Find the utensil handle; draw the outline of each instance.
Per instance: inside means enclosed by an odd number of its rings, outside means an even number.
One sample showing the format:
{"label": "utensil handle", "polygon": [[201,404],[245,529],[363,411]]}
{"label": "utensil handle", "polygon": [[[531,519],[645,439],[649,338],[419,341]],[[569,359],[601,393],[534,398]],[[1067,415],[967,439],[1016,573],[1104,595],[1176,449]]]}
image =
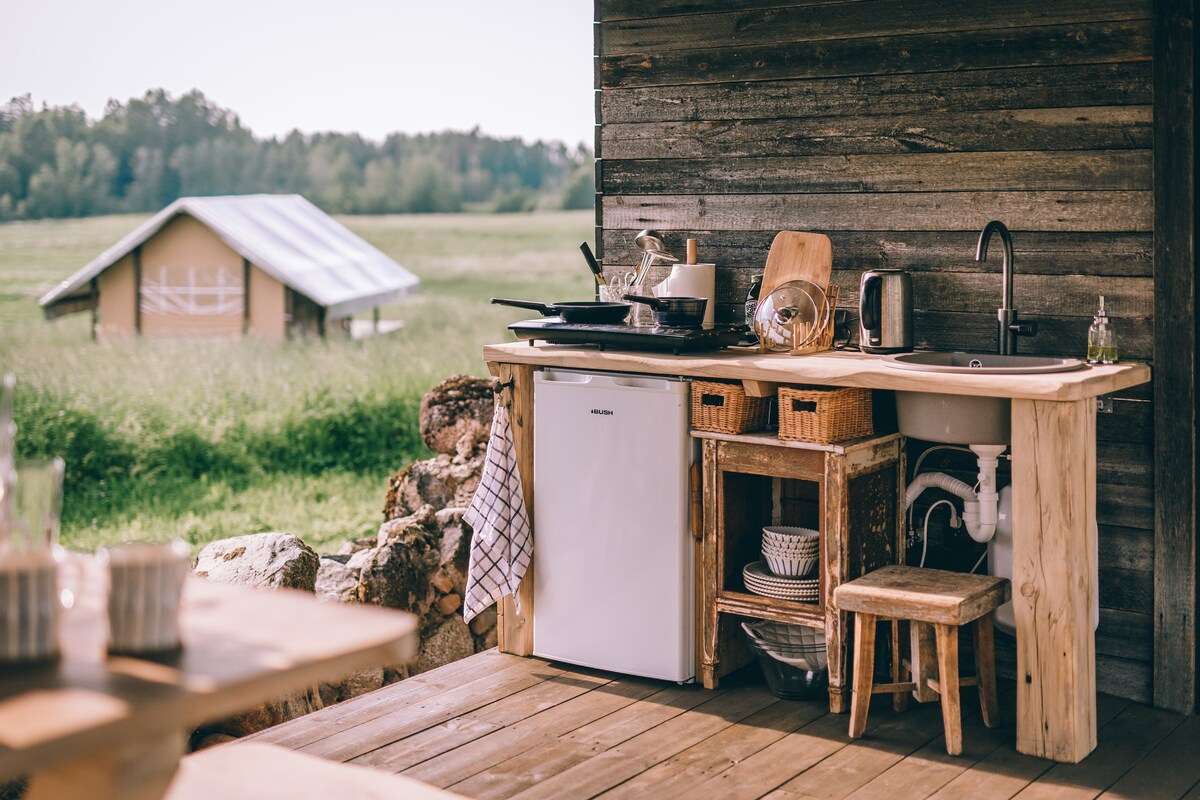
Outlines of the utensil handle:
{"label": "utensil handle", "polygon": [[625,294],[623,299],[634,302],[643,303],[656,310],[663,310],[667,304],[659,298],[633,294]]}
{"label": "utensil handle", "polygon": [[601,266],[597,261],[589,245],[586,241],[580,244],[580,249],[592,272],[597,276],[601,275],[603,271]]}
{"label": "utensil handle", "polygon": [[553,316],[558,313],[551,304],[533,301],[527,301],[492,297],[490,303],[501,305],[530,309],[539,311],[544,316]]}

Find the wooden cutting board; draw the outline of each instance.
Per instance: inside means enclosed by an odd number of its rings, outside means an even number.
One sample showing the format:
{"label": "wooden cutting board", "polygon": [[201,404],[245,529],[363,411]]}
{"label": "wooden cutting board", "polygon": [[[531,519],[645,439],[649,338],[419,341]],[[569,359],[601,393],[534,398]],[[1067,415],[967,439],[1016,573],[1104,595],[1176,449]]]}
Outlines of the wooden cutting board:
{"label": "wooden cutting board", "polygon": [[767,259],[759,298],[766,298],[775,288],[789,281],[803,279],[827,290],[830,284],[832,268],[832,245],[830,239],[822,234],[792,231],[781,231],[774,238]]}

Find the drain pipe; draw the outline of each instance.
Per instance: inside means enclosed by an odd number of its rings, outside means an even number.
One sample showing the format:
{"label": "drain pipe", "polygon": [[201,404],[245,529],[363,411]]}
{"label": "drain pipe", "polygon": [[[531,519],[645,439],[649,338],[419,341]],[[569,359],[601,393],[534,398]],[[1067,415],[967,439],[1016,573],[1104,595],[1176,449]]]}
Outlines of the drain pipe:
{"label": "drain pipe", "polygon": [[974,541],[982,543],[990,541],[995,534],[998,518],[999,495],[996,480],[996,475],[999,458],[1006,449],[1006,445],[968,445],[976,455],[979,469],[978,478],[978,507],[976,523],[973,527],[966,511],[964,511],[964,520],[967,524],[968,533]]}
{"label": "drain pipe", "polygon": [[978,477],[979,493],[964,482],[943,473],[922,473],[916,476],[906,491],[906,511],[927,488],[939,488],[958,496],[964,502],[963,521],[971,538],[977,542],[988,542],[995,534],[998,516],[998,504],[999,498],[996,482],[996,474],[999,458],[1006,449],[1006,445],[970,445],[970,449],[976,454],[979,470]]}

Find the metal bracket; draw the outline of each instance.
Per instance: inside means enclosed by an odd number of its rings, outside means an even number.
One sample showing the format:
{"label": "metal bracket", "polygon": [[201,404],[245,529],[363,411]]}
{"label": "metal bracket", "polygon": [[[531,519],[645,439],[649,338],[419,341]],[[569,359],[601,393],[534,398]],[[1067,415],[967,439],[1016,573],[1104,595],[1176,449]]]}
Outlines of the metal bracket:
{"label": "metal bracket", "polygon": [[1110,414],[1114,412],[1113,403],[1113,399],[1111,395],[1101,395],[1096,397],[1096,407],[1097,413],[1103,413]]}

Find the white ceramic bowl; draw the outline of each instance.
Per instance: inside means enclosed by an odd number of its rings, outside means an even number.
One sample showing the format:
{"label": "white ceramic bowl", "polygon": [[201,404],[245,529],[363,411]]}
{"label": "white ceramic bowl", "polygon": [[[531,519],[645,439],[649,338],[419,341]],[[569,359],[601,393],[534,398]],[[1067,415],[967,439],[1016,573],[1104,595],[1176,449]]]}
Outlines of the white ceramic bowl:
{"label": "white ceramic bowl", "polygon": [[770,540],[764,539],[762,543],[762,549],[782,553],[815,553],[819,551],[819,540],[815,540],[796,543],[781,543],[774,540]]}
{"label": "white ceramic bowl", "polygon": [[763,528],[763,541],[774,541],[784,544],[811,540],[819,542],[819,531],[814,529],[791,526],[768,526]]}
{"label": "white ceramic bowl", "polygon": [[763,555],[772,573],[778,576],[793,577],[805,576],[812,572],[818,561],[818,556],[814,555],[808,556],[784,555],[772,553],[764,550]]}

